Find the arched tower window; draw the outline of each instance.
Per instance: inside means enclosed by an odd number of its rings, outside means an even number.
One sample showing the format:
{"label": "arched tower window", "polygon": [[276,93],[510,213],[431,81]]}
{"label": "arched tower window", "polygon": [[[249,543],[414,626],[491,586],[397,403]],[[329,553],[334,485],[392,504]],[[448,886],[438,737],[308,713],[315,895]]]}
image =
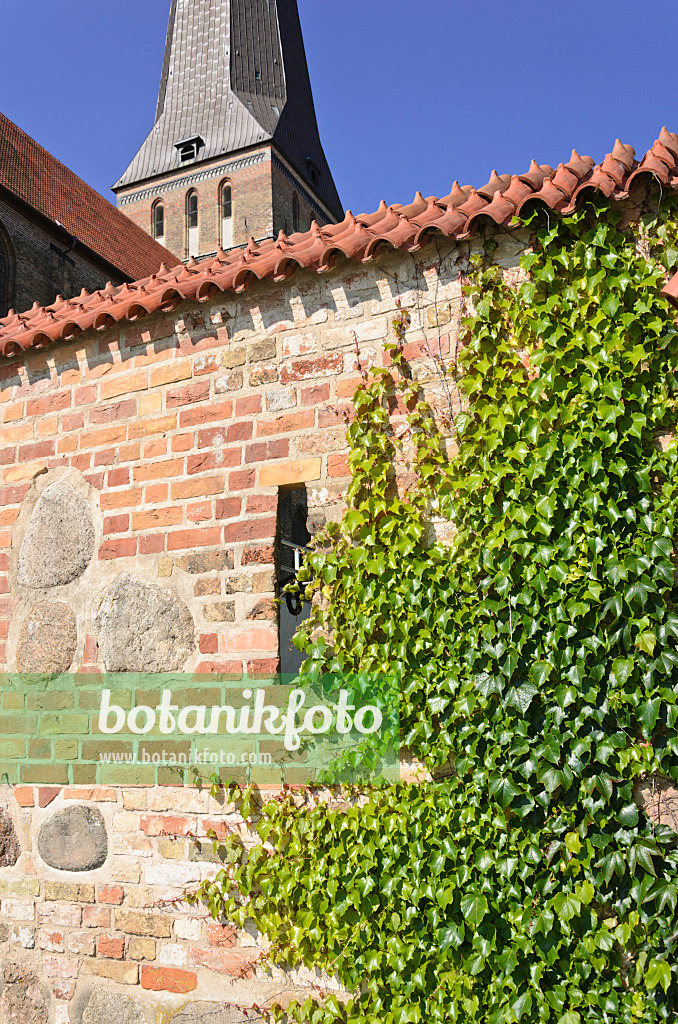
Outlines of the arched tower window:
{"label": "arched tower window", "polygon": [[164,204],[162,200],[157,200],[152,207],[152,235],[160,244],[164,243],[165,228],[164,211]]}
{"label": "arched tower window", "polygon": [[297,233],[300,229],[300,223],[299,202],[297,194],[294,192],[292,202],[292,210],[293,232]]}
{"label": "arched tower window", "polygon": [[187,245],[188,257],[200,255],[199,230],[198,194],[195,190],[191,190],[187,195],[186,200],[186,213]]}
{"label": "arched tower window", "polygon": [[232,195],[232,187],[230,182],[223,182],[220,188],[220,205],[221,227],[221,245],[226,251],[234,245],[233,236]]}

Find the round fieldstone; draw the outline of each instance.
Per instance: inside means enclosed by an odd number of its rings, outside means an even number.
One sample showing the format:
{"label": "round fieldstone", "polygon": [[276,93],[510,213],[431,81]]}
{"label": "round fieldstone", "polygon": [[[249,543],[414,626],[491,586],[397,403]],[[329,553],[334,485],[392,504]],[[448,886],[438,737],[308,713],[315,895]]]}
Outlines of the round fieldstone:
{"label": "round fieldstone", "polygon": [[100,989],[95,989],[84,1011],[82,1018],[82,1024],[147,1024],[146,1018],[138,1003],[128,996]]}
{"label": "round fieldstone", "polygon": [[191,612],[174,591],[140,580],[127,573],[122,573],[108,590],[96,617],[99,647],[106,670],[110,672],[163,672],[180,670],[195,649],[195,627]]}
{"label": "round fieldstone", "polygon": [[7,963],[4,968],[4,978],[5,984],[0,1001],[0,1018],[8,1024],[48,1024],[48,1004],[42,987],[37,977],[22,965],[14,963]]}
{"label": "round fieldstone", "polygon": [[76,806],[58,813],[41,827],[38,840],[38,851],[44,862],[55,869],[74,872],[90,871],[103,866],[108,854],[108,840],[105,822],[99,809],[83,806]]}
{"label": "round fieldstone", "polygon": [[56,675],[68,671],[74,659],[77,645],[77,629],[74,613],[66,603],[39,602],[30,609],[22,628],[17,648],[17,667],[20,672],[47,675]]}
{"label": "round fieldstone", "polygon": [[95,532],[89,502],[67,481],[56,481],[45,489],[36,504],[32,514],[19,551],[17,580],[21,586],[39,589],[55,587],[69,583],[80,576],[88,566],[94,552]]}
{"label": "round fieldstone", "polygon": [[6,811],[0,808],[0,868],[11,867],[16,864],[21,852],[19,841],[12,819]]}

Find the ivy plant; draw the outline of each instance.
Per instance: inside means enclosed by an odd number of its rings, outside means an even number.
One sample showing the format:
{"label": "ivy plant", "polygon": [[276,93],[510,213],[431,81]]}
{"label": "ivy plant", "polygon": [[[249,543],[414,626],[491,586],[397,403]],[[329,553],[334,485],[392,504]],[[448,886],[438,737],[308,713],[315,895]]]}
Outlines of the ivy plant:
{"label": "ivy plant", "polygon": [[[459,366],[465,408],[454,423],[454,457],[402,354],[409,318],[402,310],[394,324],[390,367],[364,374],[348,435],[352,480],[346,514],[308,559],[300,580],[315,605],[296,642],[309,654],[301,673],[394,673],[400,680],[402,740],[411,754],[426,764],[431,782],[362,788],[327,803],[318,793],[287,793],[261,807],[257,828],[261,843],[245,857],[237,835],[226,840],[229,864],[194,897],[241,926],[248,918],[270,939],[269,964],[316,969],[318,981],[309,999],[285,1010],[296,1021],[397,1024],[457,1021],[479,1024],[677,1021],[678,1017],[678,836],[651,818],[636,791],[642,779],[678,783],[678,618],[674,547],[678,528],[678,458],[670,436],[676,423],[678,344],[675,313],[660,291],[678,260],[675,205],[651,192],[638,208],[596,199],[562,220],[536,210],[526,221],[532,241],[521,261],[521,281],[510,280],[488,257],[475,259],[464,287],[468,313],[461,323]],[[430,529],[433,513],[457,526],[452,545],[440,545]],[[399,487],[395,465],[408,452],[408,487]]]}

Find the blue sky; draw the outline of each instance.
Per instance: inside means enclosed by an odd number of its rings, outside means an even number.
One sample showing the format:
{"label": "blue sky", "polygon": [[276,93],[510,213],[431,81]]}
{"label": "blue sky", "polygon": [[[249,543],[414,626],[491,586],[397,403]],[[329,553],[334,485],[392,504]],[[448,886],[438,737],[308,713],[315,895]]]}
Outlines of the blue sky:
{"label": "blue sky", "polygon": [[[502,173],[526,171],[531,157],[553,165],[569,159],[572,146],[600,161],[618,136],[641,152],[650,146],[663,124],[678,132],[678,77],[675,72],[678,5],[674,0],[464,0],[299,0],[321,135],[344,204],[358,213],[375,209],[382,197],[389,202],[409,202],[418,188],[425,194],[445,195],[456,177],[463,184],[483,185],[494,166]],[[2,5],[3,50],[0,65],[0,110],[108,198],[108,187],[122,172],[152,125],[170,0],[33,0]]]}

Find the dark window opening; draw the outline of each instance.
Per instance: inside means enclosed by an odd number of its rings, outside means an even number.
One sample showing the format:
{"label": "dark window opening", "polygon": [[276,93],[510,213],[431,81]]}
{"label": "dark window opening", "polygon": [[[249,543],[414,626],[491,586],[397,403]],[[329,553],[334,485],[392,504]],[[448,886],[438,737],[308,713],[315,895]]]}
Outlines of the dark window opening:
{"label": "dark window opening", "polygon": [[320,173],[316,164],[309,158],[307,158],[307,166],[308,178],[315,188],[319,185],[320,177]]}
{"label": "dark window opening", "polygon": [[0,316],[6,315],[7,311],[7,291],[8,271],[7,262],[2,249],[0,246]]}
{"label": "dark window opening", "polygon": [[228,219],[232,217],[232,188],[229,184],[222,186],[221,206],[222,210],[222,219]]}
{"label": "dark window opening", "polygon": [[164,204],[161,202],[157,202],[153,208],[152,226],[154,239],[160,238],[164,237]]}
{"label": "dark window opening", "polygon": [[[278,584],[279,592],[295,578],[311,539],[307,526],[308,507],[306,489],[302,487],[280,493],[278,504]],[[285,675],[296,675],[306,657],[290,642],[298,627],[309,616],[311,609],[310,603],[304,602],[300,595],[286,595],[280,607],[280,622],[279,627],[281,672]]]}
{"label": "dark window opening", "polygon": [[189,230],[198,227],[198,196],[196,192],[192,192],[188,194],[186,206],[187,224]]}
{"label": "dark window opening", "polygon": [[293,232],[299,232],[299,201],[296,192],[293,196],[292,205]]}

